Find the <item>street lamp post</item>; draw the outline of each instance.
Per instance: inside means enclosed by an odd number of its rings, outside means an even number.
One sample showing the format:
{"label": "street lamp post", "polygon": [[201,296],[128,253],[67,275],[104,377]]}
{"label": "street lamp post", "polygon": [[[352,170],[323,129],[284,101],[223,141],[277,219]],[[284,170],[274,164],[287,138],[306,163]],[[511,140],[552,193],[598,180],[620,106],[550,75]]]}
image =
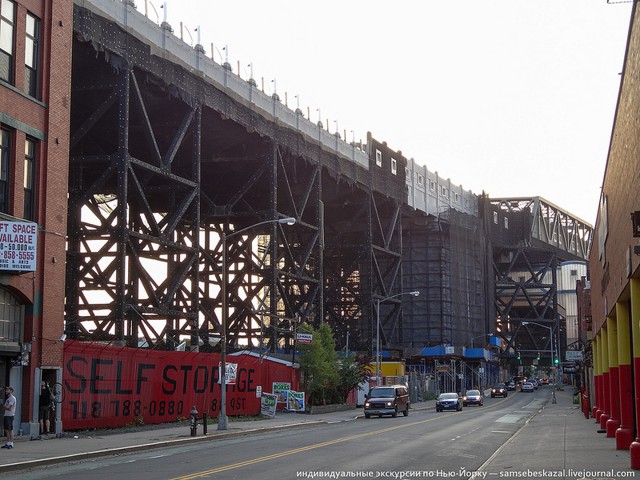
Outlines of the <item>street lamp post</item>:
{"label": "street lamp post", "polygon": [[411,295],[416,297],[421,293],[418,291],[412,291],[410,292],[404,292],[386,297],[381,299],[376,299],[376,314],[377,318],[376,325],[376,385],[380,385],[380,303],[393,298],[404,295]]}
{"label": "street lamp post", "polygon": [[218,420],[218,430],[227,430],[228,426],[228,421],[226,405],[226,366],[227,344],[227,322],[228,318],[227,303],[227,282],[228,278],[227,271],[227,239],[231,237],[242,233],[248,230],[264,224],[276,223],[292,225],[296,222],[296,218],[288,217],[287,218],[275,219],[260,222],[242,229],[226,234],[223,227],[221,234],[222,260],[221,304],[221,340],[222,344],[221,349],[220,375],[221,393],[220,408]]}
{"label": "street lamp post", "polygon": [[557,403],[555,389],[556,391],[556,380],[557,376],[556,369],[554,362],[554,344],[553,331],[552,327],[548,326],[535,322],[525,321],[527,322],[522,322],[522,325],[532,324],[537,325],[541,327],[546,328],[550,331],[551,361],[550,365],[553,370],[554,376],[553,380],[552,395],[552,403],[555,404]]}
{"label": "street lamp post", "polygon": [[[486,333],[485,334],[479,335],[471,338],[472,348],[475,348],[475,339],[489,337],[493,336],[491,335],[493,334]],[[479,383],[480,390],[482,390],[483,382],[483,376],[482,376],[479,371],[478,376]],[[485,371],[486,369],[486,361],[485,363]],[[481,362],[477,362],[480,364],[481,366]],[[483,355],[483,359],[484,361],[484,357]]]}

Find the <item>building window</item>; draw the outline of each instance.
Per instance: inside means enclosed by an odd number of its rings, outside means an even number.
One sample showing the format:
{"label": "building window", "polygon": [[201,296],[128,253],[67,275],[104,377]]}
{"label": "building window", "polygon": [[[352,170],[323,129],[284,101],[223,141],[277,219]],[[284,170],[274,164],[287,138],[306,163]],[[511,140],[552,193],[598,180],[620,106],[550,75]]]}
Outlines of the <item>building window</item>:
{"label": "building window", "polygon": [[458,193],[454,193],[454,201],[458,203],[460,199],[460,195]]}
{"label": "building window", "polygon": [[0,287],[0,339],[5,343],[9,343],[17,345],[23,340],[22,330],[22,326],[24,322],[24,308],[19,300],[6,289]]}
{"label": "building window", "polygon": [[24,175],[24,218],[28,220],[35,220],[35,188],[36,142],[32,139],[27,138],[25,142]]}
{"label": "building window", "polygon": [[15,5],[13,1],[9,0],[1,0],[0,9],[0,79],[11,84],[13,81],[13,67],[14,47],[15,13]]}
{"label": "building window", "polygon": [[406,174],[406,178],[407,182],[411,182],[411,172],[408,168],[405,170]]}
{"label": "building window", "polygon": [[418,186],[424,186],[424,176],[421,174],[417,174],[417,182]]}
{"label": "building window", "polygon": [[391,173],[395,175],[397,174],[397,162],[396,160],[392,158],[391,161]]}
{"label": "building window", "polygon": [[578,273],[577,270],[570,270],[570,275],[573,276],[577,276]]}
{"label": "building window", "polygon": [[31,96],[37,98],[38,86],[39,46],[40,26],[40,22],[38,18],[29,13],[26,17],[25,59],[25,91]]}
{"label": "building window", "polygon": [[1,136],[0,145],[0,212],[9,213],[9,169],[11,154],[11,131],[7,129],[0,129]]}
{"label": "building window", "polygon": [[447,195],[447,188],[444,186],[440,186],[440,195],[446,197]]}
{"label": "building window", "polygon": [[381,151],[376,149],[375,154],[376,164],[378,167],[382,167],[382,153]]}
{"label": "building window", "polygon": [[504,228],[507,229],[509,228],[509,220],[506,216],[504,219]]}
{"label": "building window", "polygon": [[429,187],[430,191],[435,191],[436,189],[436,185],[435,181],[431,180],[429,182]]}
{"label": "building window", "polygon": [[497,225],[498,223],[498,212],[495,212],[494,210],[493,215],[493,223]]}

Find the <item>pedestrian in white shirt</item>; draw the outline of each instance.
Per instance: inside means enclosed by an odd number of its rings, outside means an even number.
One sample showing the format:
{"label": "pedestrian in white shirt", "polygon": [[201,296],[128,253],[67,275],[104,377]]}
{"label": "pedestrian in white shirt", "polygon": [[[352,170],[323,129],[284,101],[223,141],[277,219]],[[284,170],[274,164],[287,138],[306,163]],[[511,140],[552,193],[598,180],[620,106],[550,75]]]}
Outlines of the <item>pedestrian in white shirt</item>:
{"label": "pedestrian in white shirt", "polygon": [[13,448],[13,425],[16,408],[16,399],[13,393],[14,391],[12,387],[8,386],[5,389],[6,401],[5,399],[4,407],[3,428],[4,428],[7,440],[6,444],[1,447],[0,448],[4,448],[9,449]]}

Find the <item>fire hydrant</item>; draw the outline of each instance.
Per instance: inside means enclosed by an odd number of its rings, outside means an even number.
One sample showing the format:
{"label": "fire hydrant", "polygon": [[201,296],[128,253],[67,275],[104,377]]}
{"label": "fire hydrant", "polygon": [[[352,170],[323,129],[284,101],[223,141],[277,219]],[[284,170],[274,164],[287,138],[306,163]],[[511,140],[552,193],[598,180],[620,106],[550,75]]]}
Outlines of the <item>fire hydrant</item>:
{"label": "fire hydrant", "polygon": [[191,436],[196,436],[197,434],[197,419],[198,413],[195,404],[190,412],[191,418],[190,422]]}

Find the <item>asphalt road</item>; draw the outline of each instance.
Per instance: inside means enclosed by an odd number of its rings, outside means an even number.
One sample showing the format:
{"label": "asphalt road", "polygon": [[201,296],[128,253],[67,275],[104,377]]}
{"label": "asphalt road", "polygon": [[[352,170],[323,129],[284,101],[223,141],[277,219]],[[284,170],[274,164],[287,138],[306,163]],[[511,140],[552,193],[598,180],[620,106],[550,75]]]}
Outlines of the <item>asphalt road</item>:
{"label": "asphalt road", "polygon": [[138,480],[215,478],[220,479],[266,479],[327,478],[319,476],[318,472],[336,472],[335,478],[346,478],[355,471],[367,478],[410,478],[400,472],[437,472],[452,478],[470,478],[469,474],[477,469],[535,413],[541,408],[549,393],[541,390],[532,394],[511,392],[508,398],[486,398],[484,407],[467,406],[460,412],[412,411],[408,417],[359,419],[309,428],[258,434],[243,437],[106,458],[5,475],[2,479],[34,480],[38,479],[93,480],[134,479]]}

